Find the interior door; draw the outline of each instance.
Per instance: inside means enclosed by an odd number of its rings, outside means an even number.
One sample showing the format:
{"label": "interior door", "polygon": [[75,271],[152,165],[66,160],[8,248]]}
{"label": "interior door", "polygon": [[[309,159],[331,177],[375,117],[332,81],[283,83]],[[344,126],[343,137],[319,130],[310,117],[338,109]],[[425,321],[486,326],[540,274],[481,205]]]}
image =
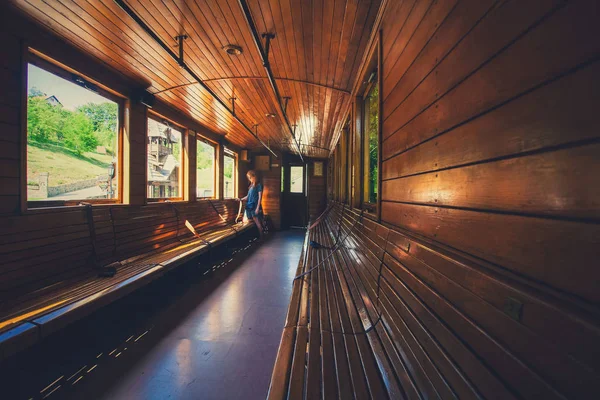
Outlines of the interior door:
{"label": "interior door", "polygon": [[307,205],[306,170],[306,166],[301,164],[290,164],[284,168],[283,197],[283,220],[286,227],[301,227],[303,228],[307,226]]}

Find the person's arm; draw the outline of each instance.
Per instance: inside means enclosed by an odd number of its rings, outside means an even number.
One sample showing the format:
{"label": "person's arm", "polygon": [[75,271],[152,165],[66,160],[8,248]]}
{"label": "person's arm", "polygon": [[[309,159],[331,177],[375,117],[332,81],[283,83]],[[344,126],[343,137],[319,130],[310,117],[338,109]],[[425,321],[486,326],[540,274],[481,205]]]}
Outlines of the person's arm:
{"label": "person's arm", "polygon": [[262,197],[262,190],[258,192],[258,199],[257,206],[255,212],[257,214],[259,213],[261,205]]}
{"label": "person's arm", "polygon": [[248,196],[246,196],[242,198],[239,198],[236,200],[241,201],[245,201],[246,200]]}

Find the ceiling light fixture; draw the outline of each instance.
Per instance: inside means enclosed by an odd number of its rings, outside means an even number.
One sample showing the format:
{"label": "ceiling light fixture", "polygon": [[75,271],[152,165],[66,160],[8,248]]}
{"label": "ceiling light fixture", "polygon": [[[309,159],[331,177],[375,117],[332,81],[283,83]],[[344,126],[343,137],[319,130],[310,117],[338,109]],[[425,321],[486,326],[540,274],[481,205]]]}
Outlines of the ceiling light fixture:
{"label": "ceiling light fixture", "polygon": [[276,116],[276,114],[272,113],[269,113],[265,114],[266,117],[271,118],[275,118]]}
{"label": "ceiling light fixture", "polygon": [[242,47],[236,45],[230,44],[227,45],[222,48],[230,55],[239,55],[243,53]]}

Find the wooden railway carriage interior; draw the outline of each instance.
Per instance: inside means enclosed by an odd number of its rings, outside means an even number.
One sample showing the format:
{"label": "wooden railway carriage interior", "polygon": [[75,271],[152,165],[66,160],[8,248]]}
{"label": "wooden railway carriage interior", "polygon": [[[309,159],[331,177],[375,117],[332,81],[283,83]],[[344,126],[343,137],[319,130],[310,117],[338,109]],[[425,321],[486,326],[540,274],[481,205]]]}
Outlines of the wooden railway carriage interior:
{"label": "wooden railway carriage interior", "polygon": [[[600,3],[586,0],[6,0],[0,6],[0,367],[2,398],[79,398],[568,399],[598,399],[600,390]],[[257,228],[237,201],[248,193],[247,171],[257,170],[263,187],[262,207],[269,231],[266,241],[256,242]],[[110,352],[109,337],[131,336]],[[141,320],[151,328],[129,333],[128,328]]]}

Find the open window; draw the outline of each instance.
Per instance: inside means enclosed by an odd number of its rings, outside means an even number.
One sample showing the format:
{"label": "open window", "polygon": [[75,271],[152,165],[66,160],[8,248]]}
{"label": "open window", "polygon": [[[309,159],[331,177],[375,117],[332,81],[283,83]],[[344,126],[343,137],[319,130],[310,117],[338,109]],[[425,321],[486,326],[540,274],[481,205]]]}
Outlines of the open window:
{"label": "open window", "polygon": [[182,151],[183,129],[174,125],[168,121],[162,120],[157,116],[152,115],[148,118],[147,141],[147,195],[148,199],[168,199],[179,200],[183,198],[182,190]]}
{"label": "open window", "polygon": [[215,146],[204,139],[199,137],[197,141],[196,174],[196,182],[197,198],[211,198],[215,197],[215,174],[216,152]]}
{"label": "open window", "polygon": [[223,191],[224,198],[233,198],[237,196],[237,154],[230,150],[225,147],[224,156],[223,176],[224,186],[224,193]]}
{"label": "open window", "polygon": [[27,152],[27,207],[75,205],[83,201],[89,203],[117,203],[121,197],[120,177],[121,163],[120,149],[123,99],[78,74],[66,70],[30,53],[27,69],[27,130],[26,134]]}

